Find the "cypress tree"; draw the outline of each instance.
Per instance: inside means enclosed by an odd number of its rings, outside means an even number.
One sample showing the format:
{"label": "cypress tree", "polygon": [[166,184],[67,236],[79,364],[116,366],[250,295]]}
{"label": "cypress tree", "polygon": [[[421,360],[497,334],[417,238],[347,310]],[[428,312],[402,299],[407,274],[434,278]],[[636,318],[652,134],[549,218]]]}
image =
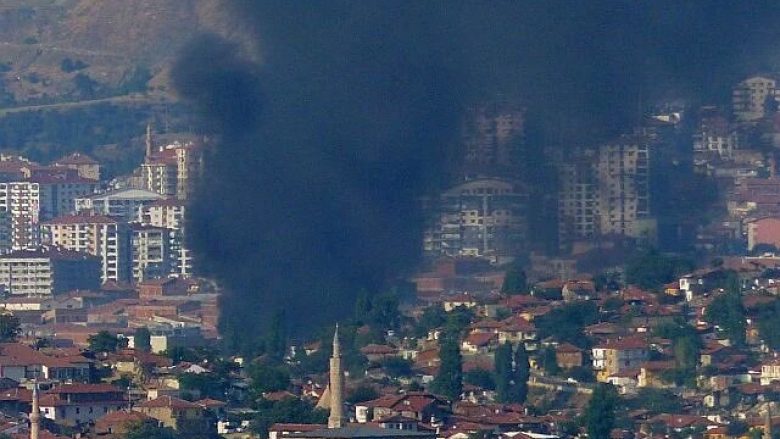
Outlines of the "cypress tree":
{"label": "cypress tree", "polygon": [[511,397],[512,363],[512,348],[510,343],[504,343],[498,347],[495,353],[494,362],[495,379],[497,396],[498,402],[510,402]]}
{"label": "cypress tree", "polygon": [[524,343],[519,343],[514,355],[514,370],[512,374],[512,383],[511,402],[518,403],[525,403],[528,392],[528,381],[530,374],[530,368],[528,356]]}
{"label": "cypress tree", "polygon": [[454,401],[459,400],[462,390],[462,382],[463,378],[462,369],[462,360],[459,343],[459,337],[451,333],[444,333],[440,340],[440,365],[438,373],[431,385],[431,390],[435,393],[440,394]]}

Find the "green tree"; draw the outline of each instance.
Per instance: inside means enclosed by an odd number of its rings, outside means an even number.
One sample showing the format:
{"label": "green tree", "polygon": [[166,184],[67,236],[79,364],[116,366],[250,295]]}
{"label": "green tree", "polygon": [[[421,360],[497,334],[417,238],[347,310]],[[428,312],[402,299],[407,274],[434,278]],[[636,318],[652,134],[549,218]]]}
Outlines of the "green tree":
{"label": "green tree", "polygon": [[134,343],[135,349],[145,352],[151,352],[151,334],[148,328],[146,326],[137,329],[134,335]]}
{"label": "green tree", "polygon": [[644,387],[639,389],[636,397],[631,399],[630,409],[641,409],[646,410],[652,415],[664,413],[679,413],[682,409],[682,403],[680,397],[674,392],[667,389],[660,389]]}
{"label": "green tree", "polygon": [[431,384],[431,388],[432,392],[442,395],[454,401],[459,400],[462,390],[462,359],[459,344],[459,336],[456,334],[443,334],[440,338],[440,364],[438,373]]}
{"label": "green tree", "polygon": [[426,335],[431,330],[443,326],[447,320],[447,314],[440,305],[433,305],[424,309],[415,326],[415,335],[422,337]]}
{"label": "green tree", "polygon": [[398,357],[389,357],[379,361],[379,365],[384,369],[389,376],[394,377],[408,377],[412,375],[412,362],[408,360]]}
{"label": "green tree", "polygon": [[173,428],[158,426],[156,422],[146,421],[142,421],[140,422],[136,422],[130,425],[127,432],[123,436],[124,439],[180,439]]}
{"label": "green tree", "polygon": [[496,350],[494,358],[494,370],[496,390],[496,396],[498,401],[503,403],[510,402],[511,385],[512,375],[512,348],[510,343],[502,343]]}
{"label": "green tree", "polygon": [[487,390],[496,390],[496,385],[493,373],[487,370],[483,369],[477,368],[464,373],[464,381],[469,384]]}
{"label": "green tree", "polygon": [[562,342],[568,342],[580,347],[586,347],[587,339],[582,332],[583,327],[598,322],[599,318],[599,311],[597,305],[591,301],[577,301],[552,310],[546,314],[534,320],[539,332],[540,339],[552,337]]}
{"label": "green tree", "polygon": [[368,316],[368,324],[380,330],[397,329],[400,324],[399,300],[396,294],[391,293],[387,293],[371,297],[370,308],[370,312]]}
{"label": "green tree", "polygon": [[775,300],[772,306],[768,306],[760,311],[757,324],[761,337],[766,344],[774,350],[780,349],[780,300]]}
{"label": "green tree", "polygon": [[544,348],[541,354],[541,362],[544,369],[547,373],[554,376],[559,374],[561,370],[557,362],[557,358],[556,351],[553,347],[549,346]]}
{"label": "green tree", "polygon": [[117,350],[126,346],[127,340],[112,334],[107,331],[103,330],[94,335],[89,336],[88,341],[90,350],[94,352],[116,352]]}
{"label": "green tree", "polygon": [[740,291],[738,286],[732,286],[723,294],[715,298],[706,309],[705,313],[705,317],[709,322],[718,326],[734,345],[741,346],[745,344],[746,332],[745,310],[742,303]]}
{"label": "green tree", "polygon": [[346,399],[349,402],[353,404],[361,402],[368,401],[376,399],[380,396],[378,392],[373,386],[366,384],[361,384],[353,389],[347,394]]}
{"label": "green tree", "polygon": [[663,255],[654,249],[650,249],[628,259],[625,269],[625,276],[627,283],[634,284],[646,289],[655,289],[660,287],[664,284],[673,281],[681,275],[691,271],[695,266],[692,261],[680,257]]}
{"label": "green tree", "polygon": [[528,294],[527,277],[525,271],[520,266],[513,266],[506,272],[501,292],[505,294],[515,295],[518,294]]}
{"label": "green tree", "polygon": [[527,352],[523,343],[519,343],[514,354],[514,369],[512,375],[512,381],[511,402],[523,404],[526,400],[528,392],[528,382],[530,375],[530,366]]}
{"label": "green tree", "polygon": [[596,386],[585,411],[586,426],[589,439],[609,439],[611,431],[615,424],[615,412],[618,399],[617,393],[612,385],[605,384],[600,384]]}
{"label": "green tree", "polygon": [[15,341],[18,336],[20,332],[20,323],[19,319],[15,316],[11,314],[2,314],[0,317],[0,341],[5,342],[11,342]]}
{"label": "green tree", "polygon": [[264,393],[269,392],[284,390],[288,389],[290,385],[290,374],[286,367],[273,365],[264,363],[253,363],[249,369],[249,376],[252,382],[251,388],[256,398]]}

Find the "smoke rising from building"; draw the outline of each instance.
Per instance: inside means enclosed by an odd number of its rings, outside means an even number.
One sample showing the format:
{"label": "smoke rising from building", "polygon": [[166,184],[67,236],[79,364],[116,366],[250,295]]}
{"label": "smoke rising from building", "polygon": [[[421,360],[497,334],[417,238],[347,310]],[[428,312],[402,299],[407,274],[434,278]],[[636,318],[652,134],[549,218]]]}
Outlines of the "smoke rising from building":
{"label": "smoke rising from building", "polygon": [[376,290],[409,271],[418,262],[422,224],[417,198],[447,182],[459,156],[459,125],[467,107],[498,98],[524,105],[529,111],[529,148],[586,143],[615,134],[637,120],[641,106],[668,95],[712,100],[742,74],[772,65],[755,62],[771,59],[768,49],[779,33],[774,24],[779,8],[775,2],[748,2],[718,7],[709,2],[557,1],[268,1],[233,0],[224,3],[238,19],[237,33],[257,44],[241,46],[211,35],[192,42],[171,73],[177,91],[202,111],[205,127],[218,141],[207,160],[205,182],[190,210],[189,233],[202,269],[220,280],[229,292],[223,303],[223,324],[228,336],[246,331],[248,324],[283,307],[295,325],[306,326],[352,311],[352,299],[360,289]]}

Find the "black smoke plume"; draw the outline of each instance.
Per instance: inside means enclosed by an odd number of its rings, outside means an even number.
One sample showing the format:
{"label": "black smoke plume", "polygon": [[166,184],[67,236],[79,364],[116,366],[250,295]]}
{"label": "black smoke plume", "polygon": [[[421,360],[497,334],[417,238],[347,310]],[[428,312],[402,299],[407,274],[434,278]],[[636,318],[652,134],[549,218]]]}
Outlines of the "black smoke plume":
{"label": "black smoke plume", "polygon": [[189,233],[201,270],[218,278],[229,292],[223,301],[222,323],[228,337],[254,334],[274,309],[285,309],[294,329],[351,312],[354,295],[361,289],[377,290],[416,267],[420,254],[421,216],[417,198],[447,183],[459,157],[458,127],[468,106],[500,98],[525,105],[536,133],[528,147],[538,150],[547,145],[583,145],[620,132],[636,121],[643,107],[665,96],[682,96],[693,101],[722,99],[740,75],[773,66],[772,43],[778,42],[778,2],[586,1],[347,1],[229,0],[224,3],[239,21],[235,31],[257,44],[239,46],[216,36],[199,37],[180,57],[172,75],[176,90],[202,112],[204,126],[219,139],[206,165],[206,176],[189,214]]}

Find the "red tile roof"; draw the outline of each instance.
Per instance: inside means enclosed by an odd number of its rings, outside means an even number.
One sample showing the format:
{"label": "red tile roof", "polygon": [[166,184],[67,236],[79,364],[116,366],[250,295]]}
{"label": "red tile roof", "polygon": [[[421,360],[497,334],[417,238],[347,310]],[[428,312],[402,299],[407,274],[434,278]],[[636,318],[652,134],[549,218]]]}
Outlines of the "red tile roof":
{"label": "red tile roof", "polygon": [[167,395],[164,395],[152,400],[148,400],[136,405],[136,407],[147,408],[162,408],[185,409],[192,409],[201,408],[200,406],[194,403],[184,400]]}

